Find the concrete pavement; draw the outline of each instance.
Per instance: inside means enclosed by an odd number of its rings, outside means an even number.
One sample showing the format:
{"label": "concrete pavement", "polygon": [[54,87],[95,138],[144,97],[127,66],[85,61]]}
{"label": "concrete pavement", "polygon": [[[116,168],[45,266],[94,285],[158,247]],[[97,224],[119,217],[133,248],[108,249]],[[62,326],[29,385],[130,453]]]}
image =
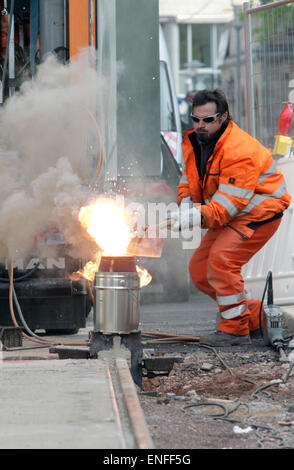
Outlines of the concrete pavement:
{"label": "concrete pavement", "polygon": [[153,446],[137,396],[136,389],[130,374],[127,362],[123,359],[118,359],[112,363],[98,359],[59,360],[46,349],[23,350],[0,353],[0,391],[1,395],[0,406],[0,449],[152,449]]}
{"label": "concrete pavement", "polygon": [[118,415],[111,392],[111,381],[106,363],[98,360],[93,361],[85,360],[56,360],[3,361],[0,367],[1,398],[0,403],[1,422],[0,427],[0,447],[7,449],[90,449],[126,448],[126,446]]}

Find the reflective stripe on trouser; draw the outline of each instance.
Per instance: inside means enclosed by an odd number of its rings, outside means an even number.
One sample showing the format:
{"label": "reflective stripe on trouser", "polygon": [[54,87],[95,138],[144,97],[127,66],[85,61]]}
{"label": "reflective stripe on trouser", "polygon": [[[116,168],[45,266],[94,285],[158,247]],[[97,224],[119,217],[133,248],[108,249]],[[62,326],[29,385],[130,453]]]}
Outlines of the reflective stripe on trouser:
{"label": "reflective stripe on trouser", "polygon": [[218,229],[209,230],[203,238],[200,245],[194,253],[191,259],[189,268],[192,281],[198,289],[207,294],[217,302],[219,309],[217,321],[219,331],[237,335],[244,335],[259,328],[259,316],[260,300],[247,300],[244,285],[244,280],[241,273],[242,268],[264,245],[278,229],[281,219],[279,219],[263,225],[256,229],[250,239],[245,239],[229,227],[222,227]]}

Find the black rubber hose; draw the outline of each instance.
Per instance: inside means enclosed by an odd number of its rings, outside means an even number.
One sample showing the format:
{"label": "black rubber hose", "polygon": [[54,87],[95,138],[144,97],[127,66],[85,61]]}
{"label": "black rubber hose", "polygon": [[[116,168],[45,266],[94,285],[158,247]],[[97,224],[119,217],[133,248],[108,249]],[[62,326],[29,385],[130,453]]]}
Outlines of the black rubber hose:
{"label": "black rubber hose", "polygon": [[229,411],[226,406],[217,402],[209,401],[206,402],[204,402],[192,403],[183,407],[182,410],[183,411],[188,408],[189,408],[197,406],[217,406],[223,409],[224,413],[220,414],[210,414],[205,416],[214,417],[227,417],[229,413]]}
{"label": "black rubber hose", "polygon": [[[39,262],[34,265],[34,266],[30,271],[22,276],[18,277],[19,278],[14,278],[14,282],[19,282],[27,278],[33,274],[37,269],[40,264],[40,262]],[[9,278],[0,278],[0,282],[10,283]]]}
{"label": "black rubber hose", "polygon": [[264,301],[265,296],[269,281],[270,280],[272,276],[272,272],[270,271],[269,271],[267,276],[265,285],[262,297],[259,313],[259,327],[261,336],[263,336],[262,327],[261,314]]}
{"label": "black rubber hose", "polygon": [[42,338],[37,335],[30,329],[25,320],[21,310],[15,291],[13,286],[13,298],[22,324],[25,329],[30,336],[32,336],[37,339],[40,340],[44,341],[44,338]]}

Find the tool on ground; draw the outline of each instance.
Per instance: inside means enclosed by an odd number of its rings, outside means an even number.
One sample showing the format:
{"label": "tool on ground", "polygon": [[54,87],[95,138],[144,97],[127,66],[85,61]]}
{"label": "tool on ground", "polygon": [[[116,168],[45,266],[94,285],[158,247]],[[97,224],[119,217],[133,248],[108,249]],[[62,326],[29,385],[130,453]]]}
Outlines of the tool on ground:
{"label": "tool on ground", "polygon": [[283,335],[283,315],[281,310],[279,306],[274,305],[273,294],[273,290],[272,273],[273,272],[269,271],[267,277],[265,288],[267,288],[267,305],[263,309],[262,335],[265,345],[270,345],[279,352],[280,356],[280,361],[287,362],[289,361],[285,353],[285,346],[288,344]]}

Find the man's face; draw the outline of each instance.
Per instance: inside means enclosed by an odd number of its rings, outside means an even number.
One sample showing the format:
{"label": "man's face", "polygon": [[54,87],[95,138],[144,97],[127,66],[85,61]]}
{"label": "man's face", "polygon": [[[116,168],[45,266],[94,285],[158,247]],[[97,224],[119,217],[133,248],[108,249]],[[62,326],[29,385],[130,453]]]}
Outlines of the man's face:
{"label": "man's face", "polygon": [[[219,114],[215,116],[217,114],[216,105],[214,102],[209,102],[205,104],[200,106],[194,106],[192,112],[193,116],[200,118],[200,121],[198,122],[193,121],[193,127],[198,138],[205,142],[210,142],[216,135],[219,131],[224,121],[227,119],[228,114],[226,111],[223,115]],[[212,122],[206,122],[201,119],[211,117],[214,116]]]}

